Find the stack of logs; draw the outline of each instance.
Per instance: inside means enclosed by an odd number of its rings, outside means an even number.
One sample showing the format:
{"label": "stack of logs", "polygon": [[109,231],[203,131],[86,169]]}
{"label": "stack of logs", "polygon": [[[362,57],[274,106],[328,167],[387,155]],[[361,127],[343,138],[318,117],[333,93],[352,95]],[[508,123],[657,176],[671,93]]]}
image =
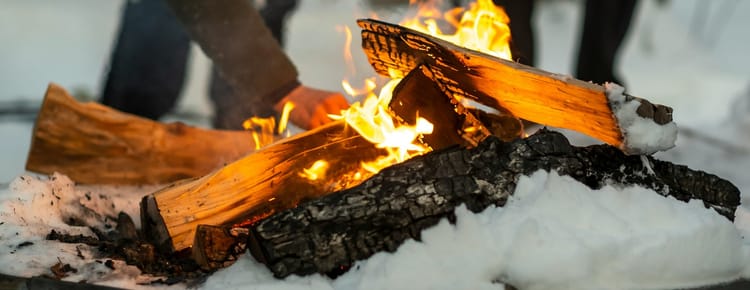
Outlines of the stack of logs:
{"label": "stack of logs", "polygon": [[[374,159],[384,153],[340,121],[282,140],[256,152],[248,133],[197,129],[183,124],[163,124],[118,112],[99,105],[75,103],[58,86],[50,85],[35,128],[26,169],[43,173],[62,172],[77,182],[127,184],[172,183],[142,200],[142,229],[163,252],[192,250],[193,257],[205,268],[221,267],[236,254],[237,245],[245,246],[279,278],[292,274],[335,273],[380,251],[394,251],[405,239],[419,239],[421,230],[436,224],[441,218],[452,218],[454,207],[463,204],[476,213],[491,205],[502,206],[514,189],[519,176],[539,170],[553,170],[572,177],[595,189],[609,182],[640,185],[681,200],[699,199],[731,220],[740,201],[737,187],[713,175],[647,157],[625,155],[619,148],[624,140],[601,86],[560,76],[457,47],[451,44],[405,28],[372,20],[361,20],[363,46],[374,68],[383,75],[397,70],[404,78],[394,91],[390,106],[401,122],[414,124],[417,114],[435,124],[435,132],[422,138],[435,151],[394,166],[372,176],[353,178],[361,162]],[[610,144],[582,148],[571,146],[562,134],[543,130],[524,139],[520,119],[580,131]],[[332,164],[324,181],[311,182],[298,174],[320,158]],[[498,110],[492,114],[463,107],[454,97],[458,96],[471,99]],[[643,102],[659,115],[650,117],[671,121],[670,108]]]}

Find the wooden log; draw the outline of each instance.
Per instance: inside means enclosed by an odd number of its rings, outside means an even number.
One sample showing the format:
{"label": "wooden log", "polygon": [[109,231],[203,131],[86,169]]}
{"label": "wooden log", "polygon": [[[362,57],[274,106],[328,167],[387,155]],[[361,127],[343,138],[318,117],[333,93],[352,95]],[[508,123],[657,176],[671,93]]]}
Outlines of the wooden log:
{"label": "wooden log", "polygon": [[440,219],[453,216],[455,206],[465,204],[472,212],[479,212],[491,205],[503,206],[515,188],[519,176],[530,174],[538,170],[554,170],[563,175],[568,175],[593,188],[599,188],[612,182],[627,185],[637,185],[652,189],[659,194],[672,196],[679,200],[700,199],[709,207],[731,220],[740,201],[740,191],[729,182],[714,175],[644,156],[628,156],[615,147],[600,145],[579,148],[571,146],[562,134],[544,130],[527,138],[505,143],[491,136],[477,147],[469,150],[454,147],[417,157],[384,170],[358,186],[301,204],[294,208],[273,215],[253,225],[251,231],[250,251],[255,258],[265,264],[278,277],[316,273],[335,274],[350,267],[355,261],[365,259],[380,251],[394,252],[405,239],[419,239],[422,230],[438,223]]}
{"label": "wooden log", "polygon": [[[177,182],[145,197],[141,204],[141,217],[144,231],[161,250],[167,252],[183,250],[192,246],[196,227],[200,225],[223,225],[253,221],[278,211],[296,206],[302,200],[316,198],[324,194],[354,185],[362,181],[348,174],[357,172],[361,161],[370,161],[383,154],[383,150],[377,148],[343,123],[338,121],[278,142],[242,158],[200,178]],[[301,175],[304,169],[311,167],[317,160],[326,160],[331,165],[323,180],[311,181]]]}
{"label": "wooden log", "polygon": [[424,142],[435,149],[444,148],[458,144],[467,147],[474,147],[492,133],[469,111],[454,98],[447,94],[430,78],[426,74],[431,73],[425,67],[421,66],[408,73],[402,81],[395,87],[389,108],[406,123],[412,125],[416,124],[417,117],[424,118],[433,124],[435,133],[424,136]]}
{"label": "wooden log", "polygon": [[60,86],[50,83],[33,130],[31,145],[26,164],[26,170],[47,174],[58,172],[65,174],[78,183],[99,184],[162,184],[186,178],[201,176],[254,150],[255,146],[250,133],[242,131],[226,131],[202,129],[178,123],[165,124],[118,111],[96,103],[78,103]]}
{"label": "wooden log", "polygon": [[[451,43],[404,27],[370,19],[359,19],[358,24],[362,29],[362,46],[371,64],[379,74],[390,76],[403,76],[419,65],[425,65],[432,73],[432,78],[445,87],[454,94],[467,97],[494,108],[505,108],[519,118],[546,125],[578,131],[617,147],[623,146],[624,140],[618,122],[612,113],[604,87],[565,76],[551,73],[510,61],[460,47]],[[650,110],[639,110],[643,117],[652,119],[658,124],[671,122],[671,109],[661,105],[649,104],[644,106],[653,108]]]}
{"label": "wooden log", "polygon": [[487,128],[490,133],[504,141],[511,141],[524,136],[525,132],[523,122],[506,110],[495,112],[489,112],[474,108],[470,108],[469,111],[479,119]]}
{"label": "wooden log", "polygon": [[[304,200],[315,199],[335,191],[349,188],[368,178],[373,174],[360,170],[360,163],[373,160],[384,154],[384,150],[379,149],[348,127],[340,120],[323,127],[297,135],[262,149],[201,178],[176,183],[145,197],[141,204],[141,214],[144,231],[162,251],[179,251],[193,246],[196,226],[208,225],[250,224],[271,214],[291,208]],[[454,127],[465,123],[443,122],[447,120],[467,120],[473,116],[467,112],[459,118],[453,105],[429,107],[425,112],[428,116],[443,116],[435,122],[433,135],[441,137],[425,140],[430,147],[437,150],[465,142],[477,143],[490,134],[485,130],[463,135]],[[413,100],[417,98],[426,98],[442,104],[450,104],[450,99],[427,78],[416,72],[413,77],[405,78],[394,92],[394,99],[401,103],[397,108],[398,115],[405,120],[414,122],[420,108]],[[319,160],[326,160],[330,166],[324,177],[316,181],[311,181],[299,175],[303,170]],[[419,94],[413,93],[423,85],[426,89]],[[472,126],[482,126],[478,121],[472,119]]]}
{"label": "wooden log", "polygon": [[226,267],[234,263],[241,254],[245,253],[246,249],[246,241],[250,232],[245,228],[237,228],[221,226],[199,225],[196,230],[194,245],[192,252],[192,258],[203,270],[210,271]]}

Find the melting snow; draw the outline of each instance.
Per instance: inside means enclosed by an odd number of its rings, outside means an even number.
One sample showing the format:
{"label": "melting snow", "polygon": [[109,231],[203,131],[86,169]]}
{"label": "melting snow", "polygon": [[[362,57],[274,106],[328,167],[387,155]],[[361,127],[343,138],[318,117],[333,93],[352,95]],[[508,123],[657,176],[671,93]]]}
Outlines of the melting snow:
{"label": "melting snow", "polygon": [[624,93],[623,87],[613,83],[606,83],[605,86],[607,96],[609,102],[625,140],[621,146],[622,150],[629,154],[652,154],[658,151],[663,151],[674,147],[677,136],[677,126],[673,121],[663,125],[657,124],[654,120],[645,118],[638,115],[636,111],[642,103],[636,99],[627,97]]}

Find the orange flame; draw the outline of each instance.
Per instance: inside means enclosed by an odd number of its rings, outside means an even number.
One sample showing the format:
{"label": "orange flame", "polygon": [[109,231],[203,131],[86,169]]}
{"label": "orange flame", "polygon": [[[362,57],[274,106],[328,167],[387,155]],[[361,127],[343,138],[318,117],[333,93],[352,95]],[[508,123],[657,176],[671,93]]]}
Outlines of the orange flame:
{"label": "orange flame", "polygon": [[317,160],[308,168],[303,169],[303,172],[299,173],[300,176],[309,180],[313,181],[323,179],[325,178],[325,175],[329,165],[325,160]]}
{"label": "orange flame", "polygon": [[[388,107],[394,87],[402,80],[394,77],[400,73],[391,73],[392,80],[383,86],[378,95],[374,93],[376,86],[374,79],[366,79],[363,88],[355,88],[345,79],[341,85],[347,93],[353,97],[366,96],[363,101],[354,103],[339,115],[329,115],[335,119],[342,119],[362,136],[380,148],[385,149],[388,154],[376,160],[361,164],[365,172],[355,172],[356,176],[366,177],[379,171],[384,168],[432,150],[429,146],[419,143],[420,136],[433,133],[433,124],[423,118],[417,118],[417,123],[413,126],[398,124]],[[510,40],[509,19],[502,8],[494,5],[491,0],[480,0],[471,4],[469,9],[457,8],[444,13],[437,9],[436,1],[420,2],[418,14],[414,17],[401,22],[402,25],[465,47],[505,59],[511,59],[509,44]],[[315,165],[325,160],[319,160],[299,175],[310,180],[315,180],[321,176],[318,172],[322,167],[323,175],[328,165]],[[351,33],[347,26],[345,30],[347,37],[344,56],[348,64],[353,63],[350,51]],[[453,33],[446,33],[441,30],[439,23],[446,23],[452,26]],[[416,0],[411,0],[413,5]]]}
{"label": "orange flame", "polygon": [[[493,0],[479,0],[470,4],[469,9],[455,8],[443,13],[438,8],[439,1],[419,1],[417,15],[400,23],[401,25],[439,38],[464,47],[511,61],[511,55],[509,43],[511,38],[509,24],[510,20],[502,7],[494,5]],[[453,33],[444,33],[439,23],[445,23],[451,26]],[[410,0],[413,5],[415,0]],[[456,20],[460,14],[460,20]]]}
{"label": "orange flame", "polygon": [[[277,129],[275,117],[269,117],[265,118],[257,117],[251,117],[243,122],[242,126],[246,130],[250,131],[255,145],[255,149],[257,150],[276,141],[274,131]],[[290,112],[294,109],[294,102],[286,102],[283,107],[282,111],[282,115],[280,118],[278,126],[278,134],[283,134],[287,127]],[[286,131],[287,136],[289,136],[290,132]]]}
{"label": "orange flame", "polygon": [[424,118],[417,118],[417,124],[413,126],[407,125],[400,125],[395,122],[392,114],[388,107],[393,89],[401,79],[393,79],[382,88],[378,97],[371,91],[363,102],[356,102],[346,110],[342,111],[341,115],[332,115],[333,119],[342,119],[368,141],[376,145],[376,147],[385,149],[388,154],[368,163],[362,164],[362,168],[374,174],[386,167],[406,160],[416,155],[422,154],[431,150],[428,146],[420,143],[418,139],[423,134],[432,134],[433,125]]}

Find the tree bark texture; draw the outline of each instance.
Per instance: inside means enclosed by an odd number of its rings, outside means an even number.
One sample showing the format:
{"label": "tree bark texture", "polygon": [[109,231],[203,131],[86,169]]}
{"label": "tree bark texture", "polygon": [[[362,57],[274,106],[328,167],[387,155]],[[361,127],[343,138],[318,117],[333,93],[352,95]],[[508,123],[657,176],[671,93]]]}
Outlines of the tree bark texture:
{"label": "tree bark texture", "polygon": [[593,188],[599,188],[606,184],[639,185],[680,200],[700,199],[709,207],[731,220],[740,201],[739,191],[733,184],[714,175],[648,157],[628,156],[615,147],[600,145],[585,147],[574,147],[559,133],[544,130],[527,138],[505,143],[492,136],[471,150],[453,147],[414,158],[406,162],[387,168],[358,186],[310,201],[262,220],[252,226],[249,248],[254,257],[266,264],[277,277],[285,277],[292,274],[336,273],[351,266],[355,261],[365,259],[380,251],[394,251],[405,240],[411,238],[419,240],[421,231],[438,223],[440,219],[453,216],[455,207],[464,203],[472,212],[478,212],[492,205],[502,207],[514,190],[520,175],[528,175],[538,170],[554,170],[563,175],[568,175]]}

